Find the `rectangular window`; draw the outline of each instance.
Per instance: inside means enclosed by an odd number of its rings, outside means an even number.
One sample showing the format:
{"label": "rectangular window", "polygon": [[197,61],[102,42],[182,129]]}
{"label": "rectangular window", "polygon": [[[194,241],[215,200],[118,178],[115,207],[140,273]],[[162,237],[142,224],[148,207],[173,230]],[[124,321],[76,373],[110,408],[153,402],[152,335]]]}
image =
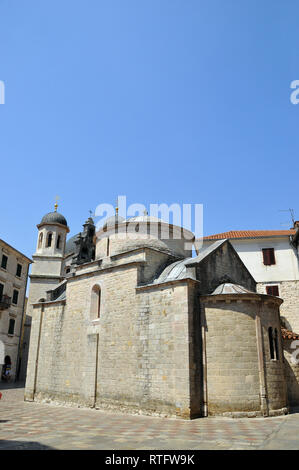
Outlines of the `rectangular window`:
{"label": "rectangular window", "polygon": [[14,333],[15,324],[15,320],[14,319],[10,319],[9,321],[9,325],[8,334],[13,335]]}
{"label": "rectangular window", "polygon": [[6,270],[8,258],[7,256],[3,254],[2,257],[1,266],[4,270],[5,268]]}
{"label": "rectangular window", "polygon": [[21,277],[22,270],[22,266],[21,264],[17,264],[16,276],[19,277]]}
{"label": "rectangular window", "polygon": [[269,295],[275,296],[279,296],[279,289],[277,285],[272,285],[274,286],[266,286],[266,293]]}
{"label": "rectangular window", "polygon": [[275,261],[274,248],[265,248],[267,249],[262,249],[263,255],[263,261],[264,265],[271,265],[276,264]]}
{"label": "rectangular window", "polygon": [[4,287],[4,285],[2,284],[0,284],[0,301],[2,298]]}
{"label": "rectangular window", "polygon": [[13,293],[13,297],[12,302],[13,304],[17,304],[18,302],[18,298],[19,292],[16,290],[14,290]]}

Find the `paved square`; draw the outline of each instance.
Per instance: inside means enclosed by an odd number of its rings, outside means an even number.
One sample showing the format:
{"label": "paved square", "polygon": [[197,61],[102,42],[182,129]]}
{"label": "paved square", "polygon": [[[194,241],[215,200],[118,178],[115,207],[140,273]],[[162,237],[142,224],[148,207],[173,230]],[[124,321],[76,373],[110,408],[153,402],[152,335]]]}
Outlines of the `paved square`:
{"label": "paved square", "polygon": [[3,395],[0,401],[0,449],[61,449],[146,450],[173,450],[177,449],[192,450],[197,449],[201,450],[214,449],[224,450],[235,449],[299,449],[299,413],[273,418],[250,418],[242,419],[220,418],[203,418],[190,421],[175,419],[119,414],[90,409],[58,406],[26,402],[23,401],[24,391],[23,385],[15,384],[10,385],[0,384],[0,389]]}

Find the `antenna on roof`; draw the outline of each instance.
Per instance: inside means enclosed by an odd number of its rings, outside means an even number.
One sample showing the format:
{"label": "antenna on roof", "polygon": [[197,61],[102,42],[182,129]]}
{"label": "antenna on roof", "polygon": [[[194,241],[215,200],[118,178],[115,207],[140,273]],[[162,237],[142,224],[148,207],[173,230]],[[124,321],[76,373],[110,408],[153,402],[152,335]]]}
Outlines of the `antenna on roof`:
{"label": "antenna on roof", "polygon": [[[292,228],[294,227],[295,223],[294,210],[290,208],[286,210],[280,210],[278,211],[285,212],[290,212],[290,214],[292,222]],[[289,225],[289,223],[281,223],[281,225]]]}

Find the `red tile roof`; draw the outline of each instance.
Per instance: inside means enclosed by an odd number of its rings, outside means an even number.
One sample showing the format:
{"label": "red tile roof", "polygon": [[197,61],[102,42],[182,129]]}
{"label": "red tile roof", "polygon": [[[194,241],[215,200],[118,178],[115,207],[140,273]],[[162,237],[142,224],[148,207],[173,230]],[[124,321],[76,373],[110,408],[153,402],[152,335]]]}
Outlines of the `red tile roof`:
{"label": "red tile roof", "polygon": [[290,339],[294,340],[299,339],[299,334],[297,334],[284,328],[281,328],[282,338],[285,339]]}
{"label": "red tile roof", "polygon": [[204,240],[216,240],[220,239],[245,238],[258,238],[276,236],[287,236],[294,235],[297,231],[293,229],[288,230],[258,230],[236,231],[230,231],[212,235],[203,237]]}

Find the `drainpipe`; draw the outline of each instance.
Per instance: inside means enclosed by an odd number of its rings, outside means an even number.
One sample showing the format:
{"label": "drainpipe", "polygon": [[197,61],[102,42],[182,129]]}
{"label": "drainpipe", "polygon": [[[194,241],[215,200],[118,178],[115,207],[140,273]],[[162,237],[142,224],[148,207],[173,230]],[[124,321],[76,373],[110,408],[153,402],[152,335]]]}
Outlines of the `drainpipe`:
{"label": "drainpipe", "polygon": [[[203,416],[206,417],[208,416],[208,398],[207,377],[207,364],[206,343],[206,323],[207,322],[203,321],[201,326],[202,334],[202,348],[203,362],[202,360],[203,368]],[[204,318],[203,316],[204,314],[201,307],[201,318],[205,319]]]}
{"label": "drainpipe", "polygon": [[261,313],[262,309],[263,301],[261,300],[258,311],[256,317],[256,326],[257,346],[258,358],[259,370],[260,386],[260,390],[261,410],[264,417],[269,416],[268,399],[266,387],[266,376],[264,358],[263,337],[261,321]]}

